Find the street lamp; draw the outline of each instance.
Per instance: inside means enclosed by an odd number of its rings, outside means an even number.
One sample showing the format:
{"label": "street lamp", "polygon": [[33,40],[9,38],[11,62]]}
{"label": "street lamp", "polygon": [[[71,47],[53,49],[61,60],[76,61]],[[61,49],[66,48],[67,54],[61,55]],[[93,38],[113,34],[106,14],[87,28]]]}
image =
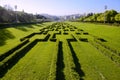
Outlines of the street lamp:
{"label": "street lamp", "polygon": [[17,11],[17,5],[15,5],[14,8],[15,8],[16,16],[16,23],[18,23]]}
{"label": "street lamp", "polygon": [[[106,23],[106,19],[105,12],[104,13],[104,23]],[[107,5],[105,5],[105,7],[104,8],[106,12],[107,9]]]}

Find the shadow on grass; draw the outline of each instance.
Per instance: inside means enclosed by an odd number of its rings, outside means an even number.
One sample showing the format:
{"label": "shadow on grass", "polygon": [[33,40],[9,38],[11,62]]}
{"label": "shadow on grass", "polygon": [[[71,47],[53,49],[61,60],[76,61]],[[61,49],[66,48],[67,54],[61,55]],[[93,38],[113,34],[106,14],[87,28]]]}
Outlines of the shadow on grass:
{"label": "shadow on grass", "polygon": [[[33,28],[34,29],[33,25],[26,25],[25,27],[29,28]],[[34,25],[36,25],[35,23]]]}
{"label": "shadow on grass", "polygon": [[24,48],[18,52],[16,52],[14,56],[5,63],[4,64],[1,68],[0,66],[0,78],[1,78],[6,74],[8,70],[12,68],[21,58],[25,56],[26,53],[30,50],[36,45],[38,41],[36,40],[32,42]]}
{"label": "shadow on grass", "polygon": [[84,72],[82,71],[81,66],[79,62],[79,59],[78,59],[74,50],[70,42],[72,41],[68,40],[67,39],[68,43],[68,44],[70,48],[72,54],[73,60],[75,64],[75,66],[74,70],[79,74],[80,78],[80,80],[84,80],[83,77],[84,76],[85,76]]}
{"label": "shadow on grass", "polygon": [[46,24],[41,23],[39,24],[27,24],[15,25],[12,27],[23,31],[29,31],[25,28],[34,28],[32,29],[36,28],[32,26],[42,27]]}
{"label": "shadow on grass", "polygon": [[24,32],[28,31],[25,27],[21,26],[22,27],[14,27],[14,28],[22,31],[26,31]]}
{"label": "shadow on grass", "polygon": [[[26,28],[33,28],[34,29],[33,25],[31,24],[22,24],[24,25],[14,26],[13,27],[13,28],[23,31],[30,31]],[[34,23],[34,25],[35,25],[35,24]]]}
{"label": "shadow on grass", "polygon": [[56,80],[65,80],[65,76],[63,72],[63,70],[65,66],[63,60],[64,60],[63,57],[63,52],[62,43],[63,45],[62,41],[60,41],[58,46],[58,50],[57,61],[56,66],[57,64],[56,76]]}
{"label": "shadow on grass", "polygon": [[[12,57],[10,57],[10,59],[8,59],[6,61],[4,60],[3,62],[0,63],[0,78],[2,78],[8,72],[9,69],[11,69],[21,58],[24,57],[26,53],[28,53],[28,51],[30,51],[38,42],[45,42],[48,41],[49,38],[50,36],[50,34],[46,35],[46,37],[44,39],[37,39],[25,46],[23,49],[21,49],[19,51],[16,51]],[[1,63],[3,63],[1,64]],[[24,46],[24,45],[23,45]],[[12,53],[11,54],[12,54]],[[5,62],[4,61],[5,61]]]}
{"label": "shadow on grass", "polygon": [[0,46],[1,46],[5,45],[6,41],[6,40],[10,39],[14,39],[16,37],[13,35],[12,34],[9,30],[5,29],[0,29]]}
{"label": "shadow on grass", "polygon": [[38,27],[42,27],[46,24],[41,23],[40,24],[36,24],[34,25]]}

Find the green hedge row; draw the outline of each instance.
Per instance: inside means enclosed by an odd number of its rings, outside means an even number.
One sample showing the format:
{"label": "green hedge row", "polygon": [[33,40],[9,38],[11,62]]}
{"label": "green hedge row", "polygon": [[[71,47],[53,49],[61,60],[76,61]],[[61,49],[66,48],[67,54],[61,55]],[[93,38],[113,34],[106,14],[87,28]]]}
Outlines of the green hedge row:
{"label": "green hedge row", "polygon": [[43,39],[37,39],[35,40],[40,41],[45,42],[49,40],[50,34],[47,34],[45,38]]}
{"label": "green hedge row", "polygon": [[88,42],[88,39],[86,38],[79,38],[79,40],[84,42]]}
{"label": "green hedge row", "polygon": [[74,42],[78,40],[72,35],[74,34],[71,34],[72,38],[73,39],[67,39],[68,42]]}
{"label": "green hedge row", "polygon": [[22,47],[30,41],[27,39],[26,40],[22,42],[13,48],[4,53],[0,55],[0,61],[1,61],[10,55],[14,52]]}
{"label": "green hedge row", "polygon": [[7,71],[7,70],[17,63],[19,60],[20,59],[30,50],[32,49],[30,48],[32,48],[36,45],[38,41],[36,40],[32,41],[34,42],[30,42],[30,43],[23,46],[19,49],[14,52],[10,55],[5,58],[5,59],[0,62],[0,77],[2,77]]}
{"label": "green hedge row", "polygon": [[20,39],[20,41],[24,41],[26,38],[30,38],[37,34],[42,34],[44,32],[42,31],[38,32],[40,33],[33,33],[26,36]]}

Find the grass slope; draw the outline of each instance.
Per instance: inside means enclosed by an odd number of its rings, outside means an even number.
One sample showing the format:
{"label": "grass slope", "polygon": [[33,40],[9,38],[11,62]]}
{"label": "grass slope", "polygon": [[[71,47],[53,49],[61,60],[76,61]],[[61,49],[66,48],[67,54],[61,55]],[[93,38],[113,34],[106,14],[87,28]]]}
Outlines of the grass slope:
{"label": "grass slope", "polygon": [[57,47],[55,43],[43,42],[38,42],[28,53],[9,71],[8,72],[2,79],[3,80],[22,80],[20,79],[25,80],[46,80],[48,78],[50,70],[51,63],[53,54],[54,52],[54,54],[57,53],[56,49]]}
{"label": "grass slope", "polygon": [[[2,49],[1,52],[5,52],[6,50],[11,48],[17,44],[20,43],[19,39],[24,37],[34,32],[41,32],[44,34],[36,34],[30,38],[29,39],[29,43],[24,46],[27,46],[27,48],[23,49],[22,53],[26,53],[11,69],[0,79],[3,80],[53,80],[120,80],[120,69],[119,64],[114,61],[112,61],[111,56],[112,55],[109,55],[110,57],[105,56],[104,53],[107,54],[111,53],[114,54],[113,58],[120,58],[116,53],[113,53],[109,50],[112,48],[118,50],[120,50],[120,46],[119,42],[120,38],[119,34],[120,32],[120,28],[106,25],[102,25],[86,23],[70,22],[66,22],[70,24],[67,24],[62,22],[53,24],[52,23],[38,24],[27,27],[19,27],[13,28],[15,27],[8,28],[6,29],[11,37],[7,37],[7,32],[4,33],[5,42],[4,46],[2,43],[0,49]],[[100,45],[93,39],[102,38],[106,40],[106,42],[102,42],[102,40]],[[101,43],[107,46],[110,46],[110,49],[106,49],[108,48],[102,46]],[[34,42],[34,40],[37,41],[37,44],[35,43],[28,45],[32,42]],[[99,45],[99,49],[95,46]],[[84,31],[79,31],[82,29]],[[95,45],[92,44],[93,42]],[[78,32],[78,34],[75,33]],[[101,48],[102,51],[100,51]],[[71,24],[73,25],[68,25]],[[9,45],[12,44],[14,45]]]}
{"label": "grass slope", "polygon": [[120,34],[119,36],[120,32],[120,28],[116,26],[104,25],[98,24],[86,23],[72,22],[67,22],[73,25],[78,26],[76,27],[84,30],[95,36],[98,36],[107,40],[109,45],[110,45],[120,50],[120,43],[119,45],[120,41]]}
{"label": "grass slope", "polygon": [[13,47],[20,43],[20,38],[22,38],[34,32],[38,32],[39,30],[40,29],[47,26],[48,25],[53,24],[51,23],[45,23],[41,24],[29,25],[23,26],[25,25],[21,26],[12,27],[8,28],[0,29],[0,54],[2,54]]}
{"label": "grass slope", "polygon": [[85,42],[79,42],[79,44],[74,42],[72,42],[73,47],[79,59],[80,64],[81,62],[82,70],[84,71],[85,75],[85,80],[114,80],[112,79],[117,80],[119,80],[120,78],[119,79],[120,73],[120,67],[114,63],[108,58],[101,53],[95,48],[90,44]]}

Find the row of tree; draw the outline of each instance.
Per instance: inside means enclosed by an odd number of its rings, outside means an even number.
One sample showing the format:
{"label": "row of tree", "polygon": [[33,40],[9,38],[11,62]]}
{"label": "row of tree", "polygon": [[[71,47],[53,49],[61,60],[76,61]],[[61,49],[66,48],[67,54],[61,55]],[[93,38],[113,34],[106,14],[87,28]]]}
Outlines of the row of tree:
{"label": "row of tree", "polygon": [[103,22],[108,23],[120,23],[120,13],[116,12],[118,11],[112,10],[108,10],[103,13],[95,13],[97,14],[90,13],[86,15],[82,16],[81,16],[79,20],[81,21],[90,22],[98,22],[105,23]]}
{"label": "row of tree", "polygon": [[30,14],[23,11],[13,11],[12,8],[8,7],[10,8],[6,7],[8,8],[2,7],[0,5],[0,23],[17,23],[15,22],[20,23],[28,23],[32,22],[41,21],[44,19],[46,19],[44,16],[36,14],[37,15]]}

